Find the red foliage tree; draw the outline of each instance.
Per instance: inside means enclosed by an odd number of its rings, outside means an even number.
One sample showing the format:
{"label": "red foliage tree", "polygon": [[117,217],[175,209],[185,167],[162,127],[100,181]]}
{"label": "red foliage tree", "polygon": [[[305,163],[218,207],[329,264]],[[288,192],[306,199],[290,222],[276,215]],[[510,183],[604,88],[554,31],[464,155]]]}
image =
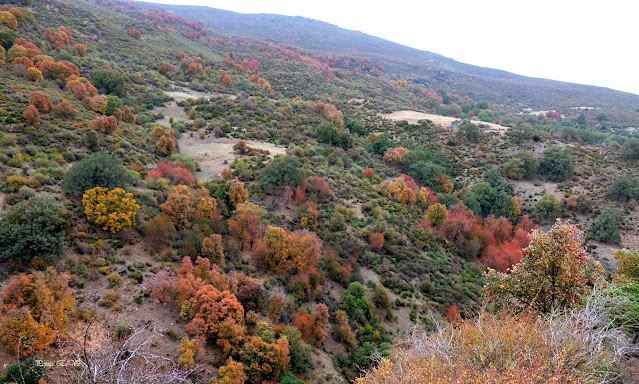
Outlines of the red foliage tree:
{"label": "red foliage tree", "polygon": [[369,240],[371,247],[378,250],[382,249],[384,245],[384,235],[379,232],[375,232],[370,235]]}
{"label": "red foliage tree", "polygon": [[257,60],[254,59],[250,61],[248,69],[253,73],[256,74],[258,73],[259,63]]}
{"label": "red foliage tree", "polygon": [[366,168],[362,173],[363,177],[364,177],[370,180],[375,174],[374,170],[370,168]]}

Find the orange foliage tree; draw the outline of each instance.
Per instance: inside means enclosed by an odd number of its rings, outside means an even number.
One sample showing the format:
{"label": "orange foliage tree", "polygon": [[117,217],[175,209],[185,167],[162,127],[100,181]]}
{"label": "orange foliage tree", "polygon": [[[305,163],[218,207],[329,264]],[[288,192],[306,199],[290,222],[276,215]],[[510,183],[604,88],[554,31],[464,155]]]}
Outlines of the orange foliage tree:
{"label": "orange foliage tree", "polygon": [[241,241],[241,248],[244,249],[244,245],[248,245],[251,249],[255,240],[258,240],[263,230],[262,218],[265,213],[260,207],[250,202],[248,202],[237,206],[234,215],[228,222],[228,224],[230,231],[237,239]]}
{"label": "orange foliage tree", "polygon": [[184,316],[188,321],[186,328],[188,332],[199,337],[203,337],[210,342],[216,342],[223,350],[226,355],[239,347],[244,339],[246,330],[244,324],[244,309],[235,296],[228,291],[220,291],[211,285],[205,285],[195,293],[194,297],[189,300],[188,305],[183,305],[182,312]]}
{"label": "orange foliage tree", "polygon": [[160,126],[156,126],[153,130],[151,135],[151,139],[161,155],[167,156],[171,155],[177,151],[177,143],[175,139],[174,132],[171,130],[166,130]]}
{"label": "orange foliage tree", "polygon": [[98,225],[103,229],[115,233],[126,227],[130,227],[136,225],[135,218],[136,214],[140,207],[133,198],[133,193],[126,193],[122,188],[116,188],[110,191],[108,188],[96,187],[85,192],[83,196],[82,202],[85,209],[85,213],[89,221]]}
{"label": "orange foliage tree", "polygon": [[85,57],[87,50],[87,49],[86,45],[82,44],[74,44],[73,46],[73,50],[77,55],[81,57]]}
{"label": "orange foliage tree", "polygon": [[254,257],[276,272],[283,273],[303,273],[308,271],[316,266],[321,252],[321,248],[317,236],[311,232],[305,231],[294,233],[287,233],[284,229],[277,227],[269,226],[266,231],[262,240],[258,245],[254,253]]}
{"label": "orange foliage tree", "polygon": [[128,34],[136,39],[140,39],[142,38],[142,34],[139,30],[132,28],[128,30]]}
{"label": "orange foliage tree", "polygon": [[218,78],[218,81],[223,85],[226,87],[231,88],[233,87],[233,81],[230,75],[224,70],[222,70]]}
{"label": "orange foliage tree", "polygon": [[166,61],[160,61],[157,63],[158,71],[158,72],[164,75],[166,75],[170,73],[175,71],[175,66],[173,66],[170,62]]}
{"label": "orange foliage tree", "polygon": [[117,123],[117,120],[115,116],[106,116],[102,115],[97,117],[91,122],[90,127],[92,129],[104,133],[114,133],[118,131],[119,127]]}
{"label": "orange foliage tree", "polygon": [[68,276],[58,273],[54,268],[49,267],[46,272],[37,272],[28,275],[20,274],[10,281],[2,297],[4,305],[0,309],[0,339],[12,353],[17,352],[28,356],[40,351],[46,350],[59,336],[63,336],[70,323],[70,313],[75,307],[74,291],[68,286]]}
{"label": "orange foliage tree", "polygon": [[248,202],[249,195],[243,183],[237,182],[230,186],[228,194],[233,207],[236,207],[240,205]]}
{"label": "orange foliage tree", "polygon": [[39,112],[37,108],[32,105],[29,105],[25,110],[23,113],[23,117],[36,128],[39,126]]}
{"label": "orange foliage tree", "polygon": [[329,323],[329,318],[328,307],[324,304],[318,304],[313,308],[312,317],[311,340],[314,345],[318,347],[322,344],[326,336],[326,329]]}
{"label": "orange foliage tree", "polygon": [[55,114],[61,117],[66,118],[71,118],[75,117],[78,113],[77,109],[68,101],[64,99],[63,99],[60,104],[54,106],[54,110]]}
{"label": "orange foliage tree", "polygon": [[288,342],[286,338],[282,337],[275,343],[270,343],[257,336],[252,336],[243,346],[238,353],[239,360],[244,364],[246,374],[248,379],[247,383],[254,384],[260,384],[268,382],[276,382],[287,367],[290,361]]}
{"label": "orange foliage tree", "polygon": [[161,210],[166,214],[171,222],[179,229],[189,228],[191,225],[189,219],[192,212],[192,200],[191,191],[186,185],[177,185],[164,203],[160,205]]}
{"label": "orange foliage tree", "polygon": [[49,41],[55,45],[56,49],[64,48],[70,45],[73,40],[71,32],[64,26],[60,26],[54,34],[48,27],[44,32],[45,39]]}
{"label": "orange foliage tree", "polygon": [[32,92],[29,97],[30,104],[37,108],[39,112],[48,112],[53,109],[53,105],[48,95],[40,92]]}

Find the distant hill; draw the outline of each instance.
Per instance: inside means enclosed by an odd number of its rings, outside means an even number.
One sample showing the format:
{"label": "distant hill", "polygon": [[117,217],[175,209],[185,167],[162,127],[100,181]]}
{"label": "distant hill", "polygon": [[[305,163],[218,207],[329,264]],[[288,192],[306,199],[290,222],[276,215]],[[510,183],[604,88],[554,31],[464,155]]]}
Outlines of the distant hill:
{"label": "distant hill", "polygon": [[138,3],[140,7],[163,8],[167,11],[204,24],[212,29],[228,35],[259,38],[275,44],[282,43],[317,52],[369,58],[381,62],[387,75],[409,79],[416,83],[432,89],[443,87],[451,91],[505,106],[511,112],[516,112],[519,108],[528,107],[535,109],[557,109],[568,113],[572,107],[588,106],[599,107],[607,114],[614,117],[613,121],[622,126],[639,124],[639,96],[606,88],[522,76],[505,71],[465,64],[432,52],[419,50],[356,31],[344,29],[328,23],[306,18],[267,14],[244,14],[201,6],[187,6]]}

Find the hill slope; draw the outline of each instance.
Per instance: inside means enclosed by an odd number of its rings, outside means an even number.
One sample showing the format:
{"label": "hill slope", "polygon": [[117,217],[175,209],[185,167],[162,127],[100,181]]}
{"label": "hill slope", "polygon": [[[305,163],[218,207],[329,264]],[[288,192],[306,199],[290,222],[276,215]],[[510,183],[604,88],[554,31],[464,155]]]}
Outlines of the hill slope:
{"label": "hill slope", "polygon": [[208,7],[192,6],[162,5],[140,3],[141,7],[163,8],[170,12],[202,23],[217,31],[236,36],[260,38],[275,44],[282,43],[319,53],[366,57],[380,61],[386,73],[392,77],[406,78],[429,88],[443,87],[457,93],[499,104],[510,106],[509,111],[513,112],[515,106],[546,110],[552,109],[567,110],[574,107],[589,106],[602,108],[607,113],[616,117],[620,125],[639,125],[639,96],[606,88],[528,77],[500,70],[480,67],[462,63],[435,53],[415,49],[357,31],[349,30],[324,22],[306,18],[267,14],[244,14]]}

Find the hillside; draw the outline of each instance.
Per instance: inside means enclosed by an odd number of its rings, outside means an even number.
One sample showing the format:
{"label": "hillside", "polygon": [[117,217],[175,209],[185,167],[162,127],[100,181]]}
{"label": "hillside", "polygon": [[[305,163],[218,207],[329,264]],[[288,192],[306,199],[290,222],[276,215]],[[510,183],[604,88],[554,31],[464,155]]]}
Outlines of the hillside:
{"label": "hillside", "polygon": [[414,49],[357,31],[347,30],[331,24],[307,18],[267,14],[243,14],[209,7],[165,5],[139,3],[141,7],[162,8],[169,12],[196,21],[224,34],[262,39],[275,44],[282,43],[321,54],[362,57],[381,63],[386,74],[392,78],[403,78],[428,88],[436,89],[442,87],[452,92],[499,104],[509,113],[518,112],[523,108],[529,107],[538,110],[556,109],[567,114],[571,108],[584,106],[601,107],[605,113],[616,116],[616,124],[621,127],[639,126],[639,96],[602,87],[590,86],[521,76],[509,72],[461,63],[435,53]]}
{"label": "hillside", "polygon": [[[55,383],[276,383],[280,384],[370,382],[395,377],[403,358],[423,373],[424,355],[437,362],[441,383],[463,376],[513,384],[521,376],[574,383],[633,382],[639,303],[636,289],[639,228],[639,140],[634,132],[609,129],[625,122],[624,109],[578,110],[557,108],[519,113],[522,106],[497,100],[536,94],[541,88],[526,89],[519,76],[469,67],[440,57],[446,77],[486,79],[487,97],[466,94],[422,67],[412,67],[424,80],[399,73],[408,60],[367,53],[366,43],[352,42],[362,49],[361,56],[339,53],[351,37],[347,31],[319,53],[280,40],[229,36],[229,31],[160,9],[127,2],[99,0],[26,1],[0,7],[0,270],[0,363],[0,382]],[[434,349],[436,356],[421,354],[420,345],[449,338],[464,352],[458,363],[450,349]],[[531,78],[535,84],[546,83],[568,106],[569,85]],[[503,353],[539,357],[505,364]],[[585,99],[601,97],[587,87],[577,86]],[[397,53],[420,56],[407,47],[395,47]],[[244,21],[247,33],[261,26]],[[235,29],[236,14],[223,23]],[[502,353],[482,352],[498,344]],[[442,73],[442,64],[431,63],[434,72]],[[478,314],[489,316],[490,322],[476,321]],[[476,332],[502,340],[496,344]],[[606,90],[622,100],[626,94]],[[597,340],[588,339],[596,328]]]}

